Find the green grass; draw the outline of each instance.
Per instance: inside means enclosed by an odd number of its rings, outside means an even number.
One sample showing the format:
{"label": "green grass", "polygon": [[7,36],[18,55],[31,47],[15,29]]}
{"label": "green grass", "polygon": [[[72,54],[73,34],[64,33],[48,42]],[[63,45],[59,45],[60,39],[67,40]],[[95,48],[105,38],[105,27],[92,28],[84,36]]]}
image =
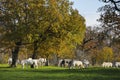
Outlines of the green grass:
{"label": "green grass", "polygon": [[54,67],[51,66],[47,67],[39,67],[39,69],[34,69],[28,68],[22,69],[20,65],[18,68],[8,68],[7,65],[1,64],[0,65],[0,80],[120,80],[120,67],[119,69],[113,68],[106,68],[108,69],[100,68],[95,68],[79,69],[72,69],[70,70],[66,68]]}

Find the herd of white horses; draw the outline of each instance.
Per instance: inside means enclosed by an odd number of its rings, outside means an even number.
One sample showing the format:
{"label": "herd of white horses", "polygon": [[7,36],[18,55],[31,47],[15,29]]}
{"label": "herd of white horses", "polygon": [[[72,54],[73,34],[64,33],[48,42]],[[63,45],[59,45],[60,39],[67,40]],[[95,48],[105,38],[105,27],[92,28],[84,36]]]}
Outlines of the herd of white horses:
{"label": "herd of white horses", "polygon": [[[89,67],[90,63],[89,61],[85,59],[85,60],[82,61],[78,60],[64,59],[60,59],[58,63],[58,66],[64,67],[68,67],[69,69],[78,68],[85,68]],[[46,58],[41,58],[37,59],[27,58],[29,59],[20,60],[22,61],[17,60],[16,64],[21,64],[21,65],[24,70],[25,67],[29,67],[29,66],[33,65],[33,67],[37,69],[39,66],[44,66],[47,61]],[[113,67],[113,63],[111,62],[103,62],[101,65],[101,66],[106,68]],[[116,68],[120,67],[120,62],[115,62],[114,67],[118,67]],[[8,60],[8,64],[11,65],[12,63],[12,58],[9,58]]]}
{"label": "herd of white horses", "polygon": [[[22,61],[18,60],[17,60],[16,64],[21,64],[23,69],[26,67],[24,66],[29,67],[31,65],[33,65],[33,67],[38,68],[38,66],[43,66],[46,62],[46,58],[41,58],[37,59],[27,58],[29,59],[20,60]],[[12,63],[12,58],[9,58],[8,60],[8,64],[11,65]]]}
{"label": "herd of white horses", "polygon": [[103,62],[102,66],[106,68],[113,67],[113,66],[118,68],[119,66],[120,68],[120,62],[115,62],[114,66],[112,62]]}

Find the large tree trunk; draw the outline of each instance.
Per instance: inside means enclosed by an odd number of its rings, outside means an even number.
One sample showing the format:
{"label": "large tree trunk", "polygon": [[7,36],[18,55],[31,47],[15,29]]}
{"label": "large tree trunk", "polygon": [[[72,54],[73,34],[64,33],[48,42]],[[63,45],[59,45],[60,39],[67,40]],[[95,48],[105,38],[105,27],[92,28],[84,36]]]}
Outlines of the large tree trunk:
{"label": "large tree trunk", "polygon": [[96,63],[96,59],[94,58],[92,58],[92,65],[93,67]]}
{"label": "large tree trunk", "polygon": [[37,53],[38,47],[37,43],[38,45],[38,41],[34,41],[34,48],[33,52],[32,59],[36,59],[37,57]]}
{"label": "large tree trunk", "polygon": [[57,60],[55,66],[59,66],[59,60],[58,53],[56,56]]}
{"label": "large tree trunk", "polygon": [[12,51],[12,63],[10,67],[16,67],[17,65],[16,64],[18,57],[19,50],[21,45],[21,40],[20,42],[16,42],[16,46],[15,47]]}
{"label": "large tree trunk", "polygon": [[[37,59],[37,54],[38,44],[37,46],[38,42],[39,41],[34,41],[34,48],[33,52],[32,59]],[[34,64],[33,65],[32,63],[31,68],[34,68]]]}
{"label": "large tree trunk", "polygon": [[49,66],[49,55],[45,56],[47,57],[46,61],[45,66]]}

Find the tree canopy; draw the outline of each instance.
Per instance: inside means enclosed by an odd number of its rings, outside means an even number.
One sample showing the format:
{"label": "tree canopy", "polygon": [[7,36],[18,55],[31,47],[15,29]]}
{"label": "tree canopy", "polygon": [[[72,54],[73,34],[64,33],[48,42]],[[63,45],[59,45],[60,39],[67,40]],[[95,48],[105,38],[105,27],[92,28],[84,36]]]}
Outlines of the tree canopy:
{"label": "tree canopy", "polygon": [[32,53],[37,53],[38,48],[39,49],[43,49],[45,53],[46,52],[48,53],[53,52],[58,53],[55,51],[66,52],[62,50],[70,50],[74,48],[75,48],[76,44],[81,44],[82,41],[84,36],[85,28],[85,19],[81,16],[77,10],[72,8],[72,4],[74,4],[68,0],[0,0],[0,29],[4,32],[2,33],[1,33],[3,37],[2,38],[3,42],[9,42],[13,45],[13,51],[14,59],[15,55],[14,54],[18,54],[20,46],[25,45],[29,43],[34,47],[34,52]]}

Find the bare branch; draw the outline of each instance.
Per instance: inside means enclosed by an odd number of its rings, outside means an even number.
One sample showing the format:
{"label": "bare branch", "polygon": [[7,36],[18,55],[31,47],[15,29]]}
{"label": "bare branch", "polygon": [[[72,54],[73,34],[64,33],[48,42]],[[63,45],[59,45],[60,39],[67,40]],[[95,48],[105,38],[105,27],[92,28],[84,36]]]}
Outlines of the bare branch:
{"label": "bare branch", "polygon": [[120,4],[120,0],[117,1],[113,0],[102,0],[103,2],[108,3],[110,2],[114,4],[114,8],[118,11],[120,11],[120,9],[117,5],[119,2]]}

